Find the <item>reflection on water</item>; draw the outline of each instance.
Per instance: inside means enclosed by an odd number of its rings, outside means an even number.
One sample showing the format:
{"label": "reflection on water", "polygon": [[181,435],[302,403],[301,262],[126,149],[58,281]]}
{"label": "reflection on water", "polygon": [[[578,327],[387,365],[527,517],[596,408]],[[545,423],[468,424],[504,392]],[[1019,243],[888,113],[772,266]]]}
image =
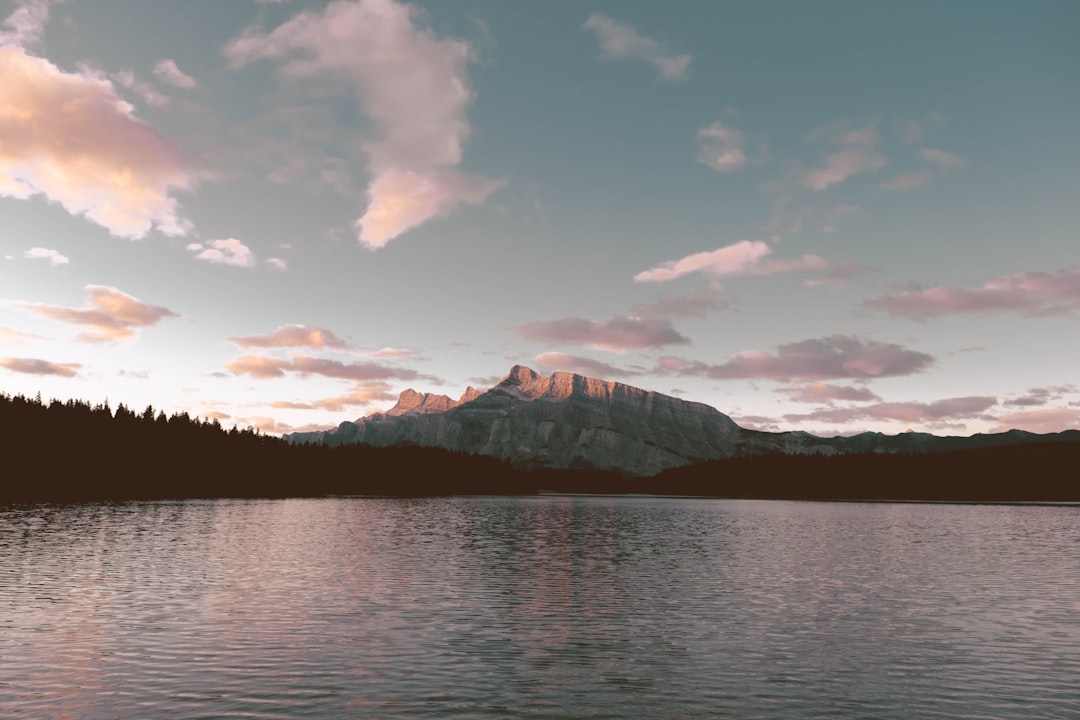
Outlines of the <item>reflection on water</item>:
{"label": "reflection on water", "polygon": [[359,499],[163,503],[0,508],[0,716],[67,718],[203,717],[506,718],[1078,718],[1080,707],[1080,508],[799,503],[643,498],[541,497],[537,498]]}

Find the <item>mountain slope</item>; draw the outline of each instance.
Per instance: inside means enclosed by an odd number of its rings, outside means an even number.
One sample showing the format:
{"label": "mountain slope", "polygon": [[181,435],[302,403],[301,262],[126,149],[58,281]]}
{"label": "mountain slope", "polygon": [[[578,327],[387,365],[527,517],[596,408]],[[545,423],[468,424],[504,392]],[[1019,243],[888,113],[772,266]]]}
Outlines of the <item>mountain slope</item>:
{"label": "mountain slope", "polygon": [[457,401],[445,396],[404,391],[396,405],[385,413],[376,413],[325,432],[286,434],[289,442],[335,445],[363,444],[383,447],[408,444],[435,447],[505,459],[520,467],[616,469],[632,475],[648,475],[700,461],[769,453],[804,454],[931,452],[1049,440],[1080,439],[1080,431],[1041,436],[1019,431],[967,437],[938,437],[920,432],[891,436],[871,432],[849,437],[820,438],[803,432],[768,433],[743,429],[726,415],[709,406],[618,383],[559,371],[546,378],[520,364],[486,393],[470,388]]}

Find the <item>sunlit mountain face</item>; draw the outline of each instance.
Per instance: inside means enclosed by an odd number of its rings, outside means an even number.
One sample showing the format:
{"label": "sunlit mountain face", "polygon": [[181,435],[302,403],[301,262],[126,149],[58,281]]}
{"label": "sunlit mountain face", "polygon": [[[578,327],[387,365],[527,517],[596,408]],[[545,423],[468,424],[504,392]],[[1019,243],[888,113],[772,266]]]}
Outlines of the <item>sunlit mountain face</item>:
{"label": "sunlit mountain face", "polygon": [[[959,436],[1080,429],[1078,237],[1080,168],[1077,9],[1071,2],[947,5],[922,0],[885,6],[840,0],[811,3],[513,3],[358,0],[222,3],[0,0],[0,392],[164,410],[275,434],[330,432],[392,439],[413,433],[507,457],[526,447],[544,462],[610,464],[628,453],[649,470],[728,451],[751,438],[865,437],[862,433]],[[507,367],[534,367],[537,378],[505,386]]]}

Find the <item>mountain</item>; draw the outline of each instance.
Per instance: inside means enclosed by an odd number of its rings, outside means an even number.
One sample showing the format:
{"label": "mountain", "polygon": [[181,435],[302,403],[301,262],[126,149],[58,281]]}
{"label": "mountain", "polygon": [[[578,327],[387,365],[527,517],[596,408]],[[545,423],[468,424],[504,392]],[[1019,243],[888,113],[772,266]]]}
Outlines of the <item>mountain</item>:
{"label": "mountain", "polygon": [[1080,430],[1041,436],[1016,430],[1005,433],[964,437],[941,437],[919,432],[890,436],[875,432],[846,437],[820,438],[804,432],[765,433],[741,428],[728,416],[711,407],[619,383],[559,371],[544,378],[528,367],[517,365],[495,386],[484,392],[470,387],[458,400],[442,395],[404,390],[395,406],[384,413],[375,413],[324,432],[295,433],[284,436],[289,443],[338,445],[361,444],[376,446],[420,445],[500,458],[522,467],[615,469],[633,475],[653,475],[664,470],[701,461],[760,454],[920,453],[1045,441],[1080,440]]}

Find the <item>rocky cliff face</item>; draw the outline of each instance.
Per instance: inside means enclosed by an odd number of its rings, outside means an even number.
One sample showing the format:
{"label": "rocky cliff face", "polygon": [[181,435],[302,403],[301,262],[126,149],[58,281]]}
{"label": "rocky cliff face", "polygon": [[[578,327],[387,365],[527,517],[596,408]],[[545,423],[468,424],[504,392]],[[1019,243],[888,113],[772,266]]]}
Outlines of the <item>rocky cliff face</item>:
{"label": "rocky cliff face", "polygon": [[403,391],[396,405],[385,413],[376,413],[326,432],[296,433],[284,437],[291,442],[337,445],[360,443],[378,446],[413,444],[499,457],[525,467],[616,469],[634,475],[651,475],[668,468],[736,455],[778,452],[789,454],[863,452],[927,452],[1030,441],[1030,433],[944,438],[918,433],[889,436],[871,432],[851,437],[820,438],[801,432],[769,433],[742,429],[730,418],[712,407],[621,384],[559,371],[545,378],[525,366],[515,366],[495,387],[483,392],[470,387],[457,401],[443,395]]}

